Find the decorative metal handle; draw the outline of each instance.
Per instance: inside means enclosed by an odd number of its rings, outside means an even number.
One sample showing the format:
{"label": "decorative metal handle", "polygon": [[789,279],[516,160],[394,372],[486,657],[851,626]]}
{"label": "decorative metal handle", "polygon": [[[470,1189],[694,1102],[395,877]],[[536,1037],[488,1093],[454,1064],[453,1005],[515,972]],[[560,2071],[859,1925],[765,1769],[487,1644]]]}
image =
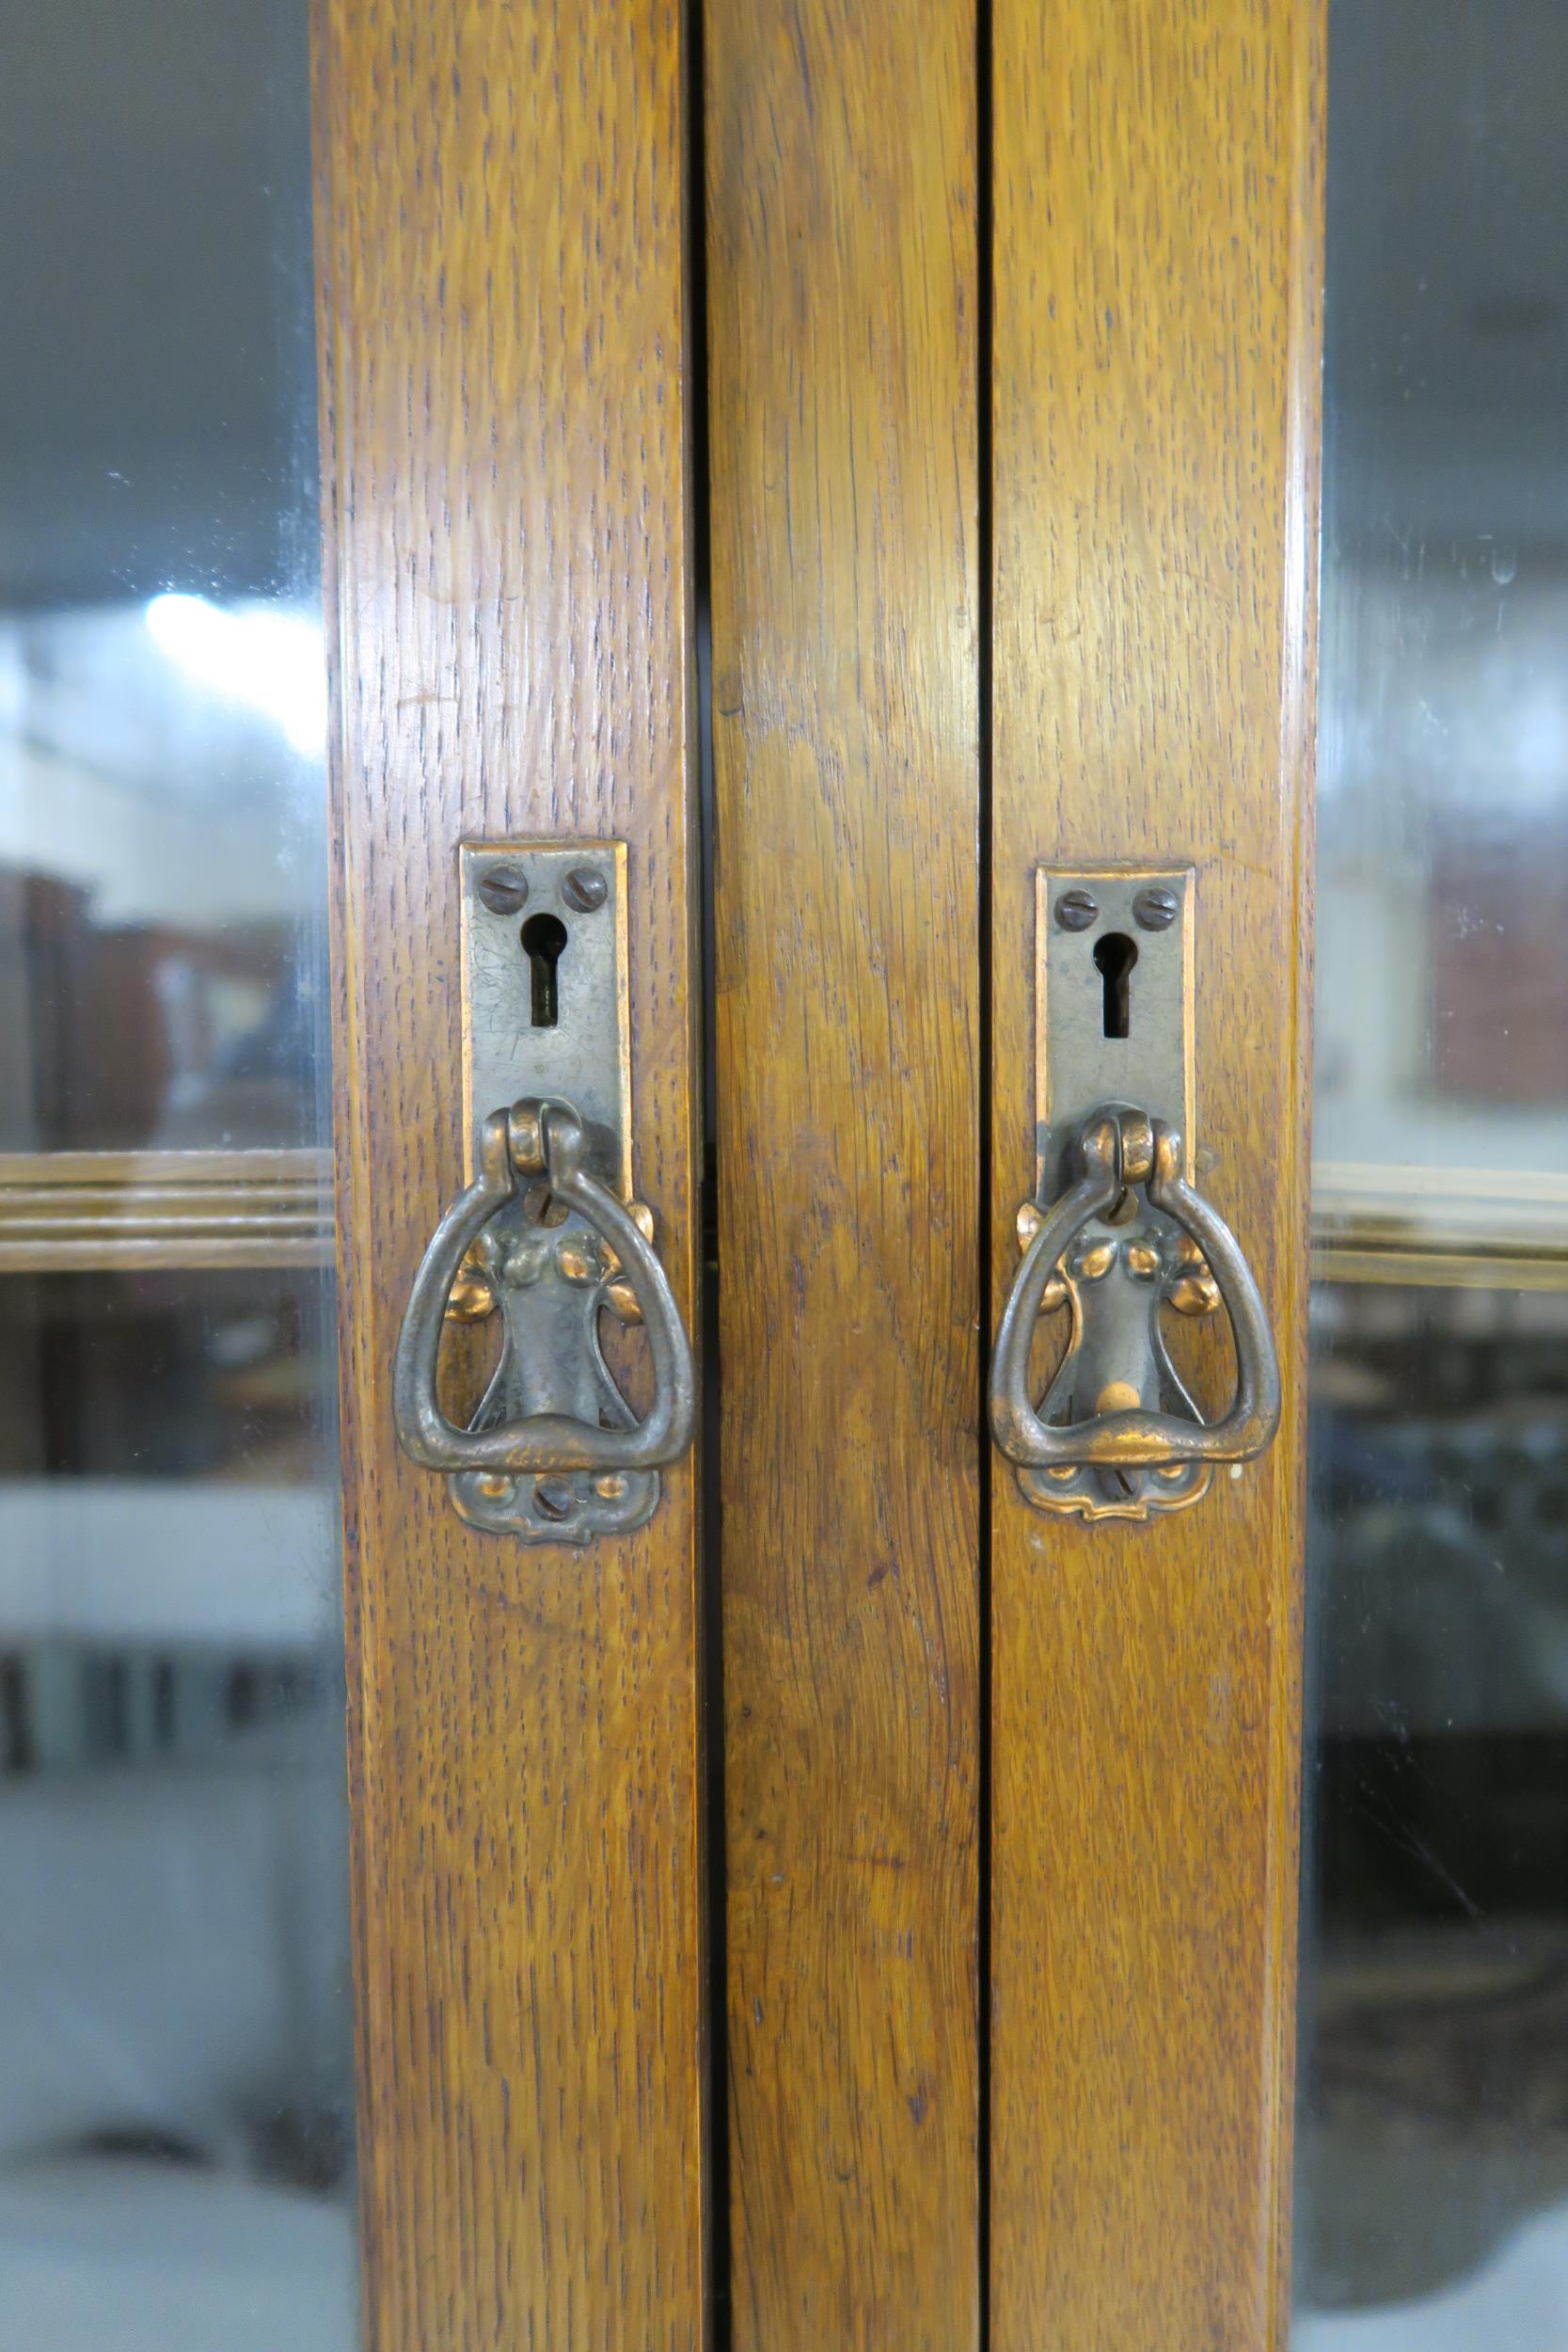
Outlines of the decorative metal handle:
{"label": "decorative metal handle", "polygon": [[[1039,1506],[1101,1516],[1139,1517],[1195,1500],[1208,1484],[1209,1465],[1245,1461],[1263,1452],[1275,1434],[1281,1406],[1277,1360],[1264,1304],[1239,1245],[1224,1220],[1182,1176],[1183,1145],[1176,1130],[1140,1111],[1111,1106],[1090,1114],[1077,1136],[1078,1179],[1036,1224],[1002,1319],[993,1358],[990,1402],[991,1431],[999,1450],[1019,1468],[1024,1490]],[[1174,1372],[1158,1327],[1162,1305],[1202,1313],[1223,1299],[1236,1342],[1236,1386],[1230,1408],[1218,1422],[1205,1423]],[[1029,1359],[1038,1314],[1062,1304],[1072,1310],[1069,1352],[1037,1410],[1029,1395]],[[1156,1216],[1117,1221],[1118,1203],[1140,1184]]]}
{"label": "decorative metal handle", "polygon": [[[439,1219],[414,1280],[396,1352],[392,1399],[399,1441],[415,1463],[451,1475],[453,1500],[463,1516],[483,1526],[544,1539],[578,1541],[642,1522],[657,1500],[657,1470],[677,1460],[692,1442],[697,1390],[690,1346],[668,1279],[651,1246],[651,1217],[622,1203],[589,1169],[592,1137],[575,1110],[561,1102],[524,1100],[483,1120],[477,1177]],[[506,1321],[501,1361],[468,1428],[448,1420],[437,1397],[437,1361],[443,1323],[450,1313],[471,1315],[499,1306]],[[654,1405],[636,1422],[605,1365],[597,1339],[598,1314],[607,1304],[646,1329],[654,1371]],[[568,1218],[553,1226],[527,1217],[517,1177],[541,1178],[549,1202]]]}

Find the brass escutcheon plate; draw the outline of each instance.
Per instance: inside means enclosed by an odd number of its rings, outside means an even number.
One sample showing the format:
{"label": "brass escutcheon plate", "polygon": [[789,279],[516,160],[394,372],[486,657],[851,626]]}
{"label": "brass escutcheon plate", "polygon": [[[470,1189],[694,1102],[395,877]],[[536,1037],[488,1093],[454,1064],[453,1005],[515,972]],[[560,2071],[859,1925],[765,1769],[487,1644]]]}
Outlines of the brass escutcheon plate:
{"label": "brass escutcheon plate", "polygon": [[[583,1121],[592,1173],[623,1202],[631,1199],[627,850],[620,840],[466,841],[460,848],[463,1093],[467,1177],[475,1174],[481,1132],[487,1115],[526,1096],[567,1103]],[[607,1292],[603,1243],[579,1216],[541,1228],[519,1204],[498,1215],[484,1235],[475,1281],[459,1283],[451,1312],[466,1313],[473,1289],[499,1307],[508,1328],[504,1375],[481,1406],[481,1416],[557,1411],[595,1422],[617,1420],[625,1408],[599,1350],[596,1315]],[[458,1473],[449,1480],[454,1505],[469,1523],[532,1541],[577,1544],[642,1524],[659,1498],[659,1473],[645,1470],[537,1478]]]}
{"label": "brass escutcheon plate", "polygon": [[[1193,1059],[1196,878],[1192,867],[1101,867],[1089,872],[1041,866],[1036,873],[1036,1199],[1050,1200],[1066,1188],[1072,1145],[1087,1115],[1105,1103],[1135,1104],[1156,1111],[1184,1136],[1186,1173],[1196,1168],[1196,1109]],[[1106,974],[1099,958],[1119,942],[1133,950],[1128,979],[1127,1036],[1105,1035]],[[1161,929],[1140,918],[1139,900],[1164,892],[1174,901],[1174,913]]]}
{"label": "brass escutcheon plate", "polygon": [[[594,1141],[595,1173],[624,1200],[631,1193],[626,848],[621,841],[513,841],[463,843],[460,850],[462,1038],[467,1178],[477,1171],[480,1132],[487,1114],[527,1095],[572,1103]],[[534,959],[524,943],[553,922],[564,935],[554,956],[555,1019],[544,1026],[534,1019]],[[481,884],[499,871],[527,886],[521,903],[496,910],[481,897]],[[573,903],[567,885],[578,875],[594,878],[606,886],[603,902],[586,909]]]}
{"label": "brass escutcheon plate", "polygon": [[[1036,1200],[1057,1198],[1070,1180],[1072,1152],[1085,1117],[1107,1102],[1150,1106],[1181,1131],[1187,1173],[1195,1167],[1193,1033],[1196,877],[1189,866],[1105,866],[1087,871],[1041,866],[1036,875]],[[1092,1327],[1110,1318],[1143,1381],[1157,1359],[1165,1382],[1173,1381],[1144,1276],[1130,1289],[1125,1277],[1141,1250],[1160,1251],[1172,1240],[1147,1213],[1131,1232],[1097,1221],[1089,1232],[1087,1257],[1105,1260],[1106,1277],[1085,1291],[1066,1268],[1055,1286],[1070,1308],[1072,1335],[1053,1392],[1070,1389],[1084,1342],[1085,1312]],[[1209,1470],[1180,1466],[1149,1474],[1101,1471],[1083,1469],[1019,1472],[1019,1485],[1037,1509],[1084,1517],[1142,1518],[1195,1502],[1210,1485]],[[1107,958],[1125,986],[1126,1035],[1107,1034]]]}

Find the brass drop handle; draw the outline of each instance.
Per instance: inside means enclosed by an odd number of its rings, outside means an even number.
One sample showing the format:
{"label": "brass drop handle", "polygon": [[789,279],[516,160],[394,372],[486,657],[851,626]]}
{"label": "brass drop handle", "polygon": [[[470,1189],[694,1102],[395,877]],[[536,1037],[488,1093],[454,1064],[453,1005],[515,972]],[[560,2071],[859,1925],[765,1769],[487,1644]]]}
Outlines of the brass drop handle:
{"label": "brass drop handle", "polygon": [[[449,1473],[459,1513],[478,1524],[535,1539],[578,1541],[641,1523],[657,1501],[657,1469],[675,1462],[691,1444],[696,1416],[696,1380],[690,1345],[671,1286],[638,1216],[590,1170],[591,1137],[574,1108],[556,1101],[526,1100],[492,1113],[483,1123],[477,1177],[442,1215],[415,1276],[396,1350],[392,1396],[397,1435],[405,1453],[423,1468]],[[503,1359],[467,1428],[448,1419],[436,1393],[441,1330],[449,1313],[471,1313],[475,1285],[504,1314]],[[598,1313],[608,1304],[645,1327],[652,1358],[655,1400],[642,1421],[635,1421],[605,1366],[597,1337]],[[552,1227],[526,1218],[518,1177],[540,1179],[560,1222]]]}
{"label": "brass drop handle", "polygon": [[[1183,1177],[1181,1136],[1158,1118],[1117,1106],[1093,1112],[1078,1131],[1076,1181],[1039,1218],[1006,1302],[994,1349],[990,1393],[990,1424],[997,1448],[1019,1468],[1025,1491],[1039,1507],[1079,1511],[1085,1517],[1138,1516],[1196,1499],[1213,1464],[1243,1462],[1264,1452],[1277,1429],[1281,1400],[1277,1359],[1264,1304],[1237,1240],[1222,1217]],[[1231,1406],[1219,1421],[1205,1423],[1175,1375],[1159,1332],[1159,1309],[1170,1302],[1197,1312],[1214,1297],[1208,1275],[1228,1312],[1235,1343],[1236,1382]],[[1029,1395],[1030,1347],[1042,1308],[1066,1303],[1073,1313],[1068,1355],[1038,1409]],[[1112,1221],[1128,1193],[1140,1185],[1157,1217]]]}

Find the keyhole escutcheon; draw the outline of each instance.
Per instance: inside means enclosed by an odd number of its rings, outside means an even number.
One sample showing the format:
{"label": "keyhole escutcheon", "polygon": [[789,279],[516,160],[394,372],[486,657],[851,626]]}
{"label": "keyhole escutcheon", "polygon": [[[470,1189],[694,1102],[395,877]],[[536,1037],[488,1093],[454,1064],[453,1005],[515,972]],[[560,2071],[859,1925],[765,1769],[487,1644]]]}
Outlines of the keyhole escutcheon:
{"label": "keyhole escutcheon", "polygon": [[531,1021],[534,1028],[551,1028],[557,1025],[559,1014],[558,967],[568,940],[568,929],[555,914],[541,912],[530,916],[521,927],[520,941],[531,966]]}
{"label": "keyhole escutcheon", "polygon": [[1092,955],[1102,982],[1102,1035],[1109,1040],[1126,1040],[1130,1035],[1131,1001],[1131,975],[1139,956],[1136,943],[1125,933],[1112,932],[1098,940]]}

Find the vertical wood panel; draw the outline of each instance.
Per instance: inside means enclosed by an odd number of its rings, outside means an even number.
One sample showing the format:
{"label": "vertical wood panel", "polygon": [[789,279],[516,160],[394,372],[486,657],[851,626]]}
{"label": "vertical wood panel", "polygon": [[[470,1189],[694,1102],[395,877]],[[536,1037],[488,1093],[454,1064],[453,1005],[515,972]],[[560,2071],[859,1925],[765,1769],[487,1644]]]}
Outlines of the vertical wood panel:
{"label": "vertical wood panel", "polygon": [[1005,1464],[994,1468],[992,2301],[995,2352],[1250,2352],[1283,2340],[1292,2026],[1307,1195],[1307,887],[1320,260],[1321,0],[1144,0],[1113,9],[1075,0],[996,0],[994,18],[994,1298],[1016,1271],[1012,1213],[1032,1185],[1032,868],[1039,861],[1194,863],[1197,868],[1196,1073],[1199,1181],[1242,1237],[1273,1313],[1286,1374],[1287,1413],[1273,1453],[1186,1514],[1144,1527],[1051,1521],[1026,1508]]}
{"label": "vertical wood panel", "polygon": [[364,2219],[371,2342],[382,2352],[499,2345],[645,2352],[702,2344],[701,1981],[693,1466],[674,1470],[646,1531],[587,1549],[527,1548],[465,1528],[437,1480],[405,1464],[393,1443],[389,1379],[400,1311],[431,1226],[462,1180],[456,857],[461,837],[574,834],[629,840],[635,1178],[689,1318],[695,1245],[689,803],[691,736],[681,29],[676,0],[323,0],[319,51],[324,400],[340,685],[339,1127]]}
{"label": "vertical wood panel", "polygon": [[977,927],[975,24],[969,0],[713,0],[706,12],[723,1576],[734,2337],[740,2352],[820,2352],[827,2345],[960,2352],[977,2342]]}

